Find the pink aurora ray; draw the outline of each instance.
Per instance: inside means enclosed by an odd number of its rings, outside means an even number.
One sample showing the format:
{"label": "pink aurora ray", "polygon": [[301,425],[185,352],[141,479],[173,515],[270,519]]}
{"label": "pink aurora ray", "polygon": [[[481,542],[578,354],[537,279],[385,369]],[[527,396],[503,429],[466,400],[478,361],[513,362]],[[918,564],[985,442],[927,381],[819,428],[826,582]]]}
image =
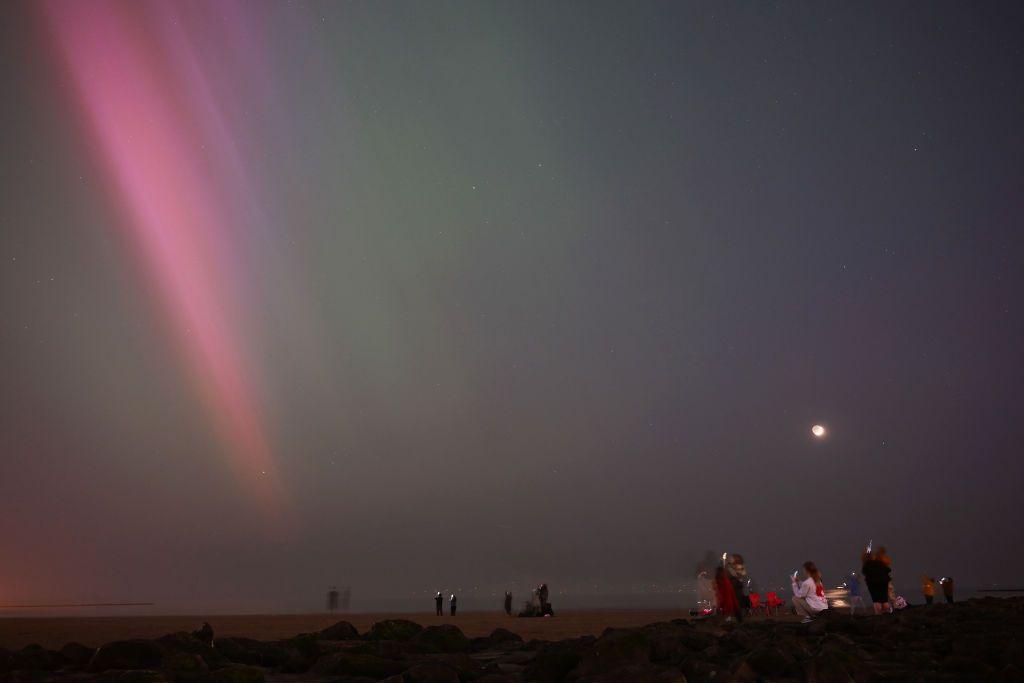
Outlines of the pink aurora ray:
{"label": "pink aurora ray", "polygon": [[235,472],[271,511],[280,507],[282,493],[241,341],[242,296],[246,283],[240,230],[248,230],[246,214],[259,200],[247,187],[242,161],[196,47],[202,36],[191,38],[176,17],[209,20],[229,24],[241,7],[233,3],[217,2],[175,5],[145,2],[47,0],[44,6],[49,26],[85,120],[85,126],[115,203],[120,229],[125,231],[164,308],[183,356]]}

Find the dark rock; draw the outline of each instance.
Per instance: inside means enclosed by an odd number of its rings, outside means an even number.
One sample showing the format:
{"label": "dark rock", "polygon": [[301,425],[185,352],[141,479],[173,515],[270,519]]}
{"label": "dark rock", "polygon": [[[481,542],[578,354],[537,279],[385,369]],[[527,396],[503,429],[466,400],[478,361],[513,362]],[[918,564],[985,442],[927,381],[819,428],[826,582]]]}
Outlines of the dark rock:
{"label": "dark rock", "polygon": [[61,655],[66,659],[71,666],[78,668],[85,668],[88,664],[95,653],[96,649],[76,642],[68,642],[60,650]]}
{"label": "dark rock", "polygon": [[[465,681],[474,680],[487,672],[484,666],[479,662],[469,655],[464,653],[454,653],[452,654],[442,654],[428,655],[428,661],[439,663],[449,667],[456,671],[460,679]],[[501,672],[492,668],[492,672],[496,673]]]}
{"label": "dark rock", "polygon": [[459,683],[460,678],[455,669],[445,664],[438,662],[427,662],[412,666],[404,672],[403,676],[406,683]]}
{"label": "dark rock", "polygon": [[92,680],[98,683],[170,683],[170,679],[163,672],[154,670],[110,670],[95,676]]}
{"label": "dark rock", "polygon": [[273,668],[280,667],[286,664],[293,656],[288,649],[279,645],[240,637],[231,637],[229,638],[219,638],[214,641],[214,649],[227,660],[234,663]]}
{"label": "dark rock", "polygon": [[134,639],[130,640],[117,641],[103,645],[95,652],[86,669],[91,672],[101,672],[109,670],[148,670],[159,669],[163,667],[165,658],[165,649],[153,640]]}
{"label": "dark rock", "polygon": [[390,659],[399,659],[403,654],[403,643],[392,640],[380,640],[368,645],[375,646],[372,651],[367,654],[375,654],[378,656]]}
{"label": "dark rock", "polygon": [[238,664],[232,664],[203,674],[196,679],[196,683],[265,683],[265,670],[261,667]]}
{"label": "dark rock", "polygon": [[687,683],[687,677],[677,668],[649,664],[636,664],[614,669],[609,672],[582,677],[578,679],[579,683],[618,683],[624,681],[635,683]]}
{"label": "dark rock", "polygon": [[584,676],[603,673],[630,665],[649,663],[651,645],[647,636],[640,629],[609,629],[583,654],[576,675]]}
{"label": "dark rock", "polygon": [[317,634],[320,640],[326,640],[337,641],[344,640],[354,640],[359,638],[359,634],[356,628],[350,622],[344,621],[340,621],[335,624],[321,631]]}
{"label": "dark rock", "polygon": [[32,671],[54,671],[69,665],[69,661],[58,652],[48,650],[36,644],[26,646],[20,650],[11,654],[8,664],[9,670]]}
{"label": "dark rock", "polygon": [[496,673],[490,673],[474,680],[474,683],[514,683],[515,679],[512,677],[504,674]]}
{"label": "dark rock", "polygon": [[522,636],[503,628],[498,628],[493,630],[487,639],[492,645],[503,645],[511,643],[519,644],[523,642]]}
{"label": "dark rock", "polygon": [[411,640],[422,652],[435,652],[448,653],[465,652],[470,649],[470,641],[458,627],[450,624],[445,624],[434,626],[430,626],[422,630]]}
{"label": "dark rock", "polygon": [[391,640],[403,642],[412,640],[417,634],[423,630],[422,626],[411,621],[402,619],[392,619],[375,623],[364,638],[371,640]]}
{"label": "dark rock", "polygon": [[595,638],[589,637],[573,640],[568,640],[546,643],[542,645],[525,671],[527,679],[541,681],[545,683],[564,680],[569,673],[578,666],[582,658],[581,652],[593,645]]}
{"label": "dark rock", "polygon": [[407,666],[399,662],[371,655],[341,652],[322,656],[311,668],[309,672],[323,676],[335,676],[344,675],[365,676],[380,679],[401,673]]}

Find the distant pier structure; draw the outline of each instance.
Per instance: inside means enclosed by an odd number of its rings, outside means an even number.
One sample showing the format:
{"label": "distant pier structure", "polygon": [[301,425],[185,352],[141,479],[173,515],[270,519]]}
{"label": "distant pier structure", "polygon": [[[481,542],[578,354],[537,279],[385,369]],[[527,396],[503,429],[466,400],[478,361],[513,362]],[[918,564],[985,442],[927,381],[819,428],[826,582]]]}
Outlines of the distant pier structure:
{"label": "distant pier structure", "polygon": [[348,612],[350,607],[351,595],[351,587],[346,587],[339,591],[336,586],[331,586],[327,594],[327,608],[328,612],[333,613],[337,611]]}

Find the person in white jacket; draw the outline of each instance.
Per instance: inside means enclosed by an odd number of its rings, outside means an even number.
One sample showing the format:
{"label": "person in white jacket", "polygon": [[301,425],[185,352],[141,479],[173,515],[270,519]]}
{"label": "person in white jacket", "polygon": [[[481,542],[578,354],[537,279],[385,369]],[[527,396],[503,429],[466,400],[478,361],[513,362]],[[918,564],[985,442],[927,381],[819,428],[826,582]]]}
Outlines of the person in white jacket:
{"label": "person in white jacket", "polygon": [[792,577],[793,605],[797,614],[802,617],[802,622],[809,622],[817,614],[829,608],[820,574],[813,562],[808,561],[803,564],[805,578],[798,581],[798,573],[794,573]]}

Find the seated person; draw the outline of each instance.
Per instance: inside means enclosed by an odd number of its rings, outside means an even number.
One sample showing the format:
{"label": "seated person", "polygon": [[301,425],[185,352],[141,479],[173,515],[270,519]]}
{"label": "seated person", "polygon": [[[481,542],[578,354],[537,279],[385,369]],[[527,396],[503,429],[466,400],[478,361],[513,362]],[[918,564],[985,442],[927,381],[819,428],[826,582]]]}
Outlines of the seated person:
{"label": "seated person", "polygon": [[809,622],[818,613],[829,608],[823,586],[820,573],[813,562],[809,561],[803,564],[805,578],[799,581],[797,572],[792,577],[793,604],[797,614],[802,617],[802,622]]}

